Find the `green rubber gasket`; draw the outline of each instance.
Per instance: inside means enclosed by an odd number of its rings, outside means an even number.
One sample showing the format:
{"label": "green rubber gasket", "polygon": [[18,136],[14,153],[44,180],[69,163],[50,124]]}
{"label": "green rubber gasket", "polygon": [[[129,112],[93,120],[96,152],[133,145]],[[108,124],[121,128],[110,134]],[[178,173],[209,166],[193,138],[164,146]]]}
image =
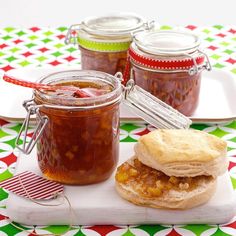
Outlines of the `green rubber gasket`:
{"label": "green rubber gasket", "polygon": [[86,49],[88,49],[93,51],[110,52],[117,52],[124,51],[128,50],[128,49],[130,45],[131,41],[125,42],[101,42],[93,41],[86,39],[78,37],[78,44],[82,47]]}

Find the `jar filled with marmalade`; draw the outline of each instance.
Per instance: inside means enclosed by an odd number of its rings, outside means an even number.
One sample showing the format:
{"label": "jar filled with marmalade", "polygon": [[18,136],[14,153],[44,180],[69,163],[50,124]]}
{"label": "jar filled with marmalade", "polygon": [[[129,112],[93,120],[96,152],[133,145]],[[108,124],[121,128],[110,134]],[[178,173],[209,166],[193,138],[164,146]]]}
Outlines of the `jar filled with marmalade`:
{"label": "jar filled with marmalade", "polygon": [[125,67],[127,56],[127,51],[130,45],[132,38],[132,32],[143,30],[152,26],[143,20],[143,18],[135,14],[127,13],[118,13],[120,14],[107,15],[96,17],[87,18],[79,24],[71,26],[68,32],[65,43],[70,43],[72,42],[79,45],[79,47],[81,54],[81,68],[84,70],[93,70],[102,71],[113,75],[117,72],[123,72]]}
{"label": "jar filled with marmalade", "polygon": [[197,107],[199,98],[202,71],[205,69],[210,70],[211,68],[207,55],[199,49],[200,45],[199,37],[191,33],[184,31],[158,31],[152,30],[150,31],[140,32],[134,35],[133,43],[131,45],[129,49],[129,62],[127,65],[125,77],[130,76],[134,79],[135,83],[155,96],[187,116],[191,116]]}
{"label": "jar filled with marmalade", "polygon": [[[16,141],[17,146],[24,154],[29,154],[36,144],[38,163],[41,171],[46,178],[52,180],[65,184],[76,185],[84,185],[101,182],[109,178],[117,165],[119,154],[119,105],[121,101],[128,106],[138,115],[156,127],[163,128],[188,128],[191,123],[189,119],[136,85],[130,80],[125,86],[121,84],[121,73],[113,76],[103,72],[83,70],[69,70],[59,72],[45,76],[38,83],[45,85],[44,89],[34,90],[33,99],[24,102],[24,106],[28,112],[25,120],[22,126]],[[26,143],[30,117],[36,113],[37,125],[30,141]]]}
{"label": "jar filled with marmalade", "polygon": [[[33,101],[38,110],[36,114],[38,126],[44,126],[37,141],[37,154],[39,166],[44,176],[48,179],[54,180],[66,184],[78,184],[82,185],[100,182],[107,179],[112,173],[117,164],[119,152],[119,105],[121,98],[121,86],[119,80],[115,77],[101,72],[85,71],[68,71],[53,74],[45,77],[39,82],[52,85],[61,86],[64,88],[68,87],[68,90],[60,89],[53,91],[49,91],[35,90]],[[76,88],[92,93],[92,97],[81,98],[76,94]]]}

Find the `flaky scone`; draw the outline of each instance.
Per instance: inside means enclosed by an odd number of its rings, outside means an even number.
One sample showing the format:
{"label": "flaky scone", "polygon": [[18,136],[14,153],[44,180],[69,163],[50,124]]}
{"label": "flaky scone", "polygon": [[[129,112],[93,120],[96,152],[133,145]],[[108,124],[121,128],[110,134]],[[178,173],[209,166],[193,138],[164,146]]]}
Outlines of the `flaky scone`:
{"label": "flaky scone", "polygon": [[134,149],[137,157],[142,163],[148,166],[161,171],[169,176],[183,177],[186,176],[191,177],[205,175],[216,177],[227,171],[228,165],[228,159],[226,158],[227,146],[226,142],[214,136],[202,131],[194,130],[178,130],[164,129],[150,132],[150,133],[141,137],[136,145]]}
{"label": "flaky scone", "polygon": [[159,171],[144,165],[135,157],[118,167],[115,178],[116,180],[116,189],[121,197],[133,203],[138,205],[156,208],[179,209],[188,209],[203,204],[209,200],[215,192],[216,184],[216,179],[211,176],[183,177],[170,177]]}

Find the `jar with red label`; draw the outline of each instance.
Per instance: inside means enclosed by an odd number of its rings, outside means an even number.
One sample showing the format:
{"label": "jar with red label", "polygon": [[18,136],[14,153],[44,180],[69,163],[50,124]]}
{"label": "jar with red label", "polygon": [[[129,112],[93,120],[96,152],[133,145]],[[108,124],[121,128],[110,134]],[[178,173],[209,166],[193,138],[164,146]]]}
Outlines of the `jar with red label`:
{"label": "jar with red label", "polygon": [[129,58],[130,64],[127,65],[125,76],[126,78],[130,72],[130,77],[134,79],[136,84],[179,111],[185,115],[190,116],[193,114],[198,105],[201,82],[201,77],[202,71],[206,69],[209,70],[211,69],[207,55],[200,50],[200,41],[198,36],[186,31],[166,31],[146,31],[135,34],[133,42],[129,49]]}
{"label": "jar with red label", "polygon": [[[137,86],[130,80],[125,86],[121,84],[121,72],[114,76],[103,72],[82,70],[69,70],[47,75],[38,81],[40,84],[44,84],[50,86],[50,90],[41,89],[33,91],[33,99],[24,102],[24,106],[28,113],[16,140],[17,148],[26,154],[30,154],[36,144],[38,164],[43,175],[48,179],[56,181],[61,183],[75,185],[83,185],[95,183],[103,181],[110,177],[117,164],[119,156],[119,105],[121,101],[127,105],[135,112],[149,123],[160,128],[188,128],[191,122],[188,118],[179,113],[168,105],[164,104],[149,93]],[[27,144],[26,142],[29,138],[27,133],[30,119],[32,115],[36,115],[37,124],[31,140]],[[81,96],[81,92],[85,93],[89,96]]]}
{"label": "jar with red label", "polygon": [[118,13],[120,14],[107,15],[95,17],[91,17],[84,20],[79,24],[71,26],[68,32],[65,43],[71,43],[78,44],[81,54],[81,68],[84,70],[93,70],[102,71],[113,75],[117,72],[123,72],[125,67],[127,56],[127,51],[129,47],[132,40],[132,33],[136,31],[143,30],[150,27],[151,23],[147,23],[143,18],[135,14],[127,13]]}

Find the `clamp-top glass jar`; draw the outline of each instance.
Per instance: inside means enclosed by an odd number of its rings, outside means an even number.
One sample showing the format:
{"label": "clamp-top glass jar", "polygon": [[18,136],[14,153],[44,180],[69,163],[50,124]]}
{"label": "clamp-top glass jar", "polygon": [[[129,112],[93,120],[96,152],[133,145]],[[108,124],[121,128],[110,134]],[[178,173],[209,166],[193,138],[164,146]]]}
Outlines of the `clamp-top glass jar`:
{"label": "clamp-top glass jar", "polygon": [[[164,128],[188,128],[191,123],[191,121],[168,106],[159,101],[153,96],[142,89],[134,85],[130,80],[125,88],[121,83],[121,74],[119,73],[115,76],[102,72],[94,71],[72,70],[70,71],[64,71],[45,76],[38,82],[46,84],[54,85],[53,90],[34,90],[33,100],[25,101],[24,105],[28,114],[22,126],[16,141],[17,146],[23,153],[28,154],[31,152],[35,144],[37,144],[37,153],[39,166],[44,176],[49,179],[67,184],[76,184],[81,185],[94,183],[106,180],[112,173],[117,164],[119,153],[119,107],[122,97],[124,97],[123,101],[147,121],[157,127]],[[26,142],[30,116],[36,114],[37,126],[31,140],[28,144]],[[79,97],[75,92],[78,87],[93,94],[91,97]],[[57,85],[63,86],[63,90],[59,88],[55,89]],[[22,145],[20,139],[24,136]]]}
{"label": "clamp-top glass jar", "polygon": [[72,42],[76,45],[78,43],[81,54],[81,68],[84,70],[93,70],[102,71],[113,75],[117,72],[123,72],[125,67],[127,56],[127,51],[130,45],[132,38],[132,32],[143,30],[147,28],[151,27],[152,23],[148,23],[141,17],[135,14],[127,13],[120,13],[118,14],[108,15],[97,17],[88,18],[80,23],[82,24],[72,25],[69,30],[65,41],[67,44]]}
{"label": "clamp-top glass jar", "polygon": [[[101,72],[75,70],[55,73],[44,77],[38,82],[58,86],[68,87],[68,90],[57,90],[53,91],[35,90],[33,100],[26,101],[25,106],[28,111],[28,120],[31,115],[36,113],[38,127],[34,133],[36,136],[31,139],[37,141],[37,152],[39,167],[46,178],[67,184],[79,184],[81,185],[94,183],[102,181],[108,178],[112,173],[117,164],[119,152],[119,106],[122,90],[120,82],[118,78]],[[82,89],[88,89],[98,95],[86,98],[79,98],[75,92],[76,87]],[[29,153],[35,144],[31,143],[27,146],[24,146],[22,152]],[[29,123],[26,120],[25,124]]]}
{"label": "clamp-top glass jar", "polygon": [[127,68],[128,74],[134,79],[136,84],[149,92],[185,115],[191,116],[197,107],[200,89],[201,73],[204,69],[210,70],[211,68],[207,55],[199,50],[200,42],[199,37],[186,31],[146,31],[135,34],[133,41],[129,49],[129,58],[131,65],[127,63]]}

